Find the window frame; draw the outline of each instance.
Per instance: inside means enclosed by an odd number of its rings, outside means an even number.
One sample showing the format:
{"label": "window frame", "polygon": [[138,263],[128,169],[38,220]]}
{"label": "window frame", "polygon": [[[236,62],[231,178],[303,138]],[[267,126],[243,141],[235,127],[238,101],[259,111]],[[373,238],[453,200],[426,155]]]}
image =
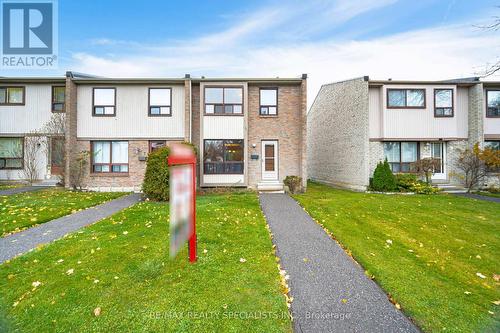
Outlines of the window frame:
{"label": "window frame", "polygon": [[486,101],[486,115],[485,113],[486,118],[500,118],[500,110],[498,111],[498,115],[491,115],[489,114],[488,97],[489,92],[492,91],[499,92],[500,94],[500,88],[495,88],[491,89],[486,89],[486,97],[485,95]]}
{"label": "window frame", "polygon": [[[130,142],[126,140],[91,140],[90,143],[90,168],[91,166],[90,175],[108,175],[110,176],[117,175],[125,176],[129,175],[130,169],[130,154],[128,153],[130,146]],[[101,143],[105,142],[109,143],[110,147],[110,153],[109,158],[110,163],[94,163],[95,152],[94,149],[94,142],[101,142]],[[112,142],[127,142],[127,163],[113,163],[113,159]],[[113,165],[127,165],[127,172],[116,171],[112,171]],[[108,165],[110,171],[106,172],[107,171],[95,171],[94,166],[96,165],[103,166]]]}
{"label": "window frame", "polygon": [[[415,173],[415,171],[401,171],[402,170],[402,166],[404,165],[408,165],[409,164],[411,168],[411,163],[415,163],[419,161],[421,159],[420,152],[420,142],[418,141],[384,141],[384,145],[386,143],[398,143],[399,147],[399,162],[388,162],[391,168],[391,172],[394,173]],[[416,161],[412,162],[402,162],[402,143],[416,143],[417,151],[417,157]],[[399,170],[401,170],[397,172],[392,171],[392,164],[399,164]],[[385,155],[385,151],[384,154],[384,160],[386,159]]]}
{"label": "window frame", "polygon": [[[26,87],[24,86],[0,86],[0,89],[4,89],[6,90],[5,95],[5,102],[1,102],[0,100],[0,106],[24,106],[26,101]],[[22,90],[22,102],[18,103],[9,103],[9,95],[8,90],[13,88],[21,88]]]}
{"label": "window frame", "polygon": [[[205,116],[244,116],[245,114],[244,106],[245,96],[244,87],[240,85],[233,85],[227,86],[223,85],[215,86],[209,85],[211,86],[204,86],[203,93],[203,111]],[[235,103],[225,103],[225,89],[236,89],[234,88],[241,89],[242,95],[242,99],[241,104]],[[222,96],[222,103],[206,103],[206,89],[214,88],[223,89]],[[241,105],[241,113],[215,113],[215,108],[216,104],[217,106],[221,105],[225,111],[225,105]],[[206,110],[207,105],[214,105],[214,113],[207,113]]]}
{"label": "window frame", "polygon": [[[172,115],[172,88],[170,87],[149,87],[148,90],[148,117],[171,117]],[[151,102],[151,91],[152,89],[165,90],[169,90],[170,92],[170,99],[169,104],[171,105],[152,105]],[[151,112],[151,108],[154,107],[169,107],[170,111],[169,114],[152,114]]]}
{"label": "window frame", "polygon": [[[454,89],[450,88],[435,88],[433,89],[434,101],[434,117],[439,118],[453,118],[454,116],[454,109],[455,105],[454,104]],[[436,107],[436,92],[439,91],[451,91],[451,115],[440,115],[436,114],[436,110],[439,109],[445,109],[445,107]]]}
{"label": "window frame", "polygon": [[[53,85],[51,88],[51,93],[52,91],[51,98],[51,112],[54,113],[65,113],[65,105],[66,107],[65,101],[62,103],[57,103],[54,101],[55,93],[55,88],[67,88],[63,85]],[[62,111],[58,111],[54,109],[54,105],[57,104],[63,104]],[[66,90],[65,92],[65,98],[66,96]]]}
{"label": "window frame", "polygon": [[152,143],[158,143],[160,142],[165,144],[165,148],[167,145],[167,140],[149,140],[148,143],[148,153],[151,153],[153,151],[152,147]]}
{"label": "window frame", "polygon": [[[116,87],[93,87],[92,90],[92,116],[95,117],[116,117],[116,109],[117,95],[117,91]],[[95,102],[95,90],[98,89],[110,89],[114,90],[114,105],[96,105]],[[96,107],[113,107],[114,113],[112,114],[96,114],[95,109],[96,111]]]}
{"label": "window frame", "polygon": [[23,170],[24,168],[25,147],[25,138],[23,137],[0,137],[0,139],[21,139],[21,144],[22,148],[21,157],[11,158],[13,157],[0,157],[0,160],[16,160],[21,159],[21,166],[19,167],[0,167],[0,170]]}
{"label": "window frame", "polygon": [[[278,87],[260,87],[259,90],[259,116],[266,117],[277,117],[279,113],[278,103],[279,99],[279,91]],[[276,92],[276,104],[274,105],[266,105],[261,104],[261,94],[262,90],[275,90]],[[276,113],[274,114],[264,114],[262,113],[262,109],[263,107],[267,107],[267,108],[271,107],[275,107],[276,109]],[[268,111],[269,113],[269,108]]]}
{"label": "window frame", "polygon": [[[389,109],[426,109],[426,89],[424,88],[387,88],[386,91],[386,108]],[[407,95],[407,91],[411,91],[409,90],[418,90],[423,91],[423,106],[408,106],[407,103],[408,100]],[[389,92],[391,91],[405,91],[405,106],[390,106],[389,103]]]}
{"label": "window frame", "polygon": [[[203,155],[202,159],[203,165],[203,175],[245,175],[245,153],[244,149],[245,145],[244,139],[203,139]],[[207,141],[222,141],[222,146],[223,148],[222,155],[225,160],[225,141],[240,141],[242,148],[242,157],[243,157],[242,161],[234,161],[212,162],[205,162],[205,149]],[[206,163],[219,164],[242,164],[242,172],[228,172],[230,173],[222,172],[223,173],[217,172],[206,172]]]}

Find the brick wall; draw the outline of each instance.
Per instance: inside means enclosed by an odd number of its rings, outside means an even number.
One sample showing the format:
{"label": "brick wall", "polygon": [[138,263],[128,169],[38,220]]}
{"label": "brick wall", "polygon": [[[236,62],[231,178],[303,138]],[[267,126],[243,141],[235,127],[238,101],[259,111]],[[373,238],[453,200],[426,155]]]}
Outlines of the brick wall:
{"label": "brick wall", "polygon": [[[261,140],[278,140],[279,164],[279,180],[282,181],[287,175],[297,175],[303,177],[305,182],[307,176],[305,172],[305,157],[303,153],[305,140],[305,99],[301,85],[282,85],[278,86],[278,116],[259,116],[260,98],[260,88],[265,86],[253,85],[249,85],[248,90],[248,171],[248,178],[249,186],[256,187],[257,183],[261,181],[261,169],[262,157]],[[259,160],[252,160],[249,156],[253,154],[259,155]],[[251,146],[255,144],[255,149]]]}
{"label": "brick wall", "polygon": [[351,80],[322,86],[308,114],[307,125],[308,141],[307,145],[308,157],[308,174],[311,179],[337,186],[345,187],[357,190],[365,190],[369,180],[370,158],[368,118],[368,82],[362,78]]}
{"label": "brick wall", "polygon": [[74,166],[75,160],[79,152],[79,151],[74,148],[77,146],[77,87],[70,77],[66,78],[65,100],[66,116],[65,120],[66,122],[65,145],[66,156],[65,163],[65,185],[68,189],[73,186],[70,171]]}
{"label": "brick wall", "polygon": [[[128,174],[115,174],[111,176],[104,174],[90,174],[91,166],[91,160],[87,165],[83,182],[83,187],[90,190],[103,191],[140,191],[141,189],[146,167],[146,161],[139,161],[139,156],[147,155],[149,149],[147,140],[130,140],[128,149],[129,165],[129,170]],[[90,141],[86,140],[78,140],[77,145],[77,151],[90,151]]]}

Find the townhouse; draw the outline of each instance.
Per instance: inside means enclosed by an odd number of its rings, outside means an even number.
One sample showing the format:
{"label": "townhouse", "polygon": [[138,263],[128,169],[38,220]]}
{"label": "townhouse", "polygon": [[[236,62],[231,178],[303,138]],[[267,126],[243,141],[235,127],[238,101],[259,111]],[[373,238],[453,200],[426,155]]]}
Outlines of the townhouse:
{"label": "townhouse", "polygon": [[83,187],[90,190],[107,191],[140,191],[149,152],[173,142],[191,141],[198,149],[199,160],[197,173],[198,185],[202,187],[226,186],[247,187],[263,190],[283,190],[283,178],[289,175],[301,176],[305,187],[307,178],[306,169],[306,74],[299,78],[227,78],[191,78],[189,74],[182,78],[106,78],[68,72],[66,76],[66,130],[65,137],[67,157],[65,165],[66,187],[74,186],[72,177],[79,163],[78,159],[82,152],[89,152],[88,160],[84,167],[82,178]]}
{"label": "townhouse", "polygon": [[[360,190],[366,190],[378,162],[387,159],[394,173],[412,172],[413,163],[422,158],[431,157],[438,159],[441,163],[432,176],[433,183],[455,185],[461,183],[456,165],[460,151],[477,143],[481,145],[499,149],[500,131],[500,82],[482,82],[477,78],[472,78],[443,81],[412,81],[370,80],[367,76],[350,80],[323,85],[320,90],[308,114],[308,174],[311,179],[337,186]],[[498,177],[488,177],[485,186],[493,185],[498,181]]]}
{"label": "townhouse", "polygon": [[10,78],[0,77],[0,180],[17,181],[27,179],[41,181],[54,184],[59,181],[64,169],[64,128],[54,128],[59,125],[64,126],[65,94],[65,78]]}

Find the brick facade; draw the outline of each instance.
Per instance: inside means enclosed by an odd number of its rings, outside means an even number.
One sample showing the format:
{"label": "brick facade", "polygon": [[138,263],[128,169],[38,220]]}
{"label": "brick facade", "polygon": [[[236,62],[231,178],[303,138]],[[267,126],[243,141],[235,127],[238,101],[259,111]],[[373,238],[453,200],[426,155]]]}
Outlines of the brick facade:
{"label": "brick facade", "polygon": [[[280,182],[287,176],[295,175],[303,178],[305,186],[307,175],[305,169],[305,157],[303,144],[305,145],[304,129],[305,125],[305,109],[304,94],[301,85],[249,85],[248,91],[248,185],[255,188],[261,180],[262,149],[261,140],[277,140],[279,158],[278,175]],[[260,101],[260,87],[278,87],[278,116],[261,116],[259,113]],[[260,159],[256,160],[250,159],[252,154],[258,155]]]}
{"label": "brick facade", "polygon": [[369,183],[370,151],[368,131],[368,83],[364,78],[360,78],[333,84],[323,85],[314,102],[308,115],[307,125],[308,141],[308,174],[311,179],[336,186],[345,187],[357,190],[364,190]]}
{"label": "brick facade", "polygon": [[[146,162],[139,160],[139,157],[147,155],[149,148],[149,140],[129,140],[128,150],[129,168],[129,172],[122,174],[117,173],[111,174],[101,173],[103,174],[90,174],[91,162],[90,158],[86,169],[83,181],[83,186],[89,190],[104,191],[140,191],[141,189],[146,167]],[[90,151],[91,147],[90,141],[86,140],[77,140],[77,151]]]}

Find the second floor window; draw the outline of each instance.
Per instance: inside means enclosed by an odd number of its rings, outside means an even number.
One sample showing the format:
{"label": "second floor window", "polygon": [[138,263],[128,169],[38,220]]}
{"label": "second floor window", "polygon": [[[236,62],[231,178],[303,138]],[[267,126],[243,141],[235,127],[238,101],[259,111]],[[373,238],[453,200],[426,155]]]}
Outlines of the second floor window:
{"label": "second floor window", "polygon": [[486,117],[500,117],[500,90],[488,90],[486,91],[487,99],[487,104]]}
{"label": "second floor window", "polygon": [[278,104],[278,88],[260,88],[260,107],[259,111],[260,115],[277,115],[278,108],[277,104]]}
{"label": "second floor window", "polygon": [[425,108],[425,89],[387,89],[387,108]]}
{"label": "second floor window", "polygon": [[434,113],[435,117],[453,117],[453,89],[434,89]]}
{"label": "second floor window", "polygon": [[149,116],[171,116],[171,88],[149,88],[149,110],[148,112]]}
{"label": "second floor window", "polygon": [[65,86],[56,86],[52,87],[52,112],[57,113],[65,112]]}
{"label": "second floor window", "polygon": [[92,141],[92,173],[128,173],[128,141]]}
{"label": "second floor window", "polygon": [[25,101],[25,88],[23,87],[0,87],[0,105],[24,105]]}
{"label": "second floor window", "polygon": [[243,88],[239,87],[207,87],[205,90],[204,101],[205,99],[205,114],[210,115],[243,115]]}
{"label": "second floor window", "polygon": [[93,88],[93,116],[116,116],[116,88]]}

